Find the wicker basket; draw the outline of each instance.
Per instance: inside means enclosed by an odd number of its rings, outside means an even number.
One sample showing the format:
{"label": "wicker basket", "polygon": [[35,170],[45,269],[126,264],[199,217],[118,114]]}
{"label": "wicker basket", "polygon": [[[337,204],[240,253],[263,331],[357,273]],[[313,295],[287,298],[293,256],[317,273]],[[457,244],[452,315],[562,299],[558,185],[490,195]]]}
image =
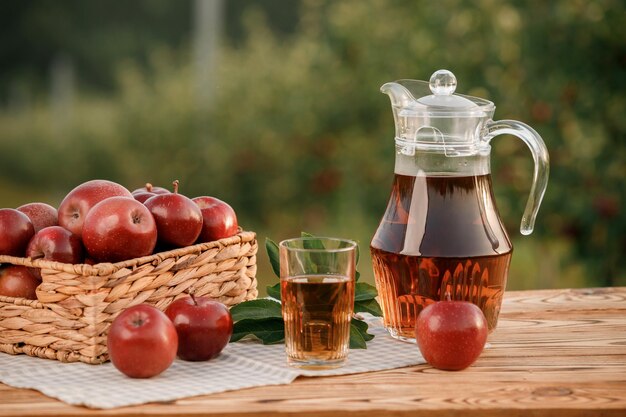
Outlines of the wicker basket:
{"label": "wicker basket", "polygon": [[199,244],[113,264],[103,263],[91,266],[84,264],[76,265],[0,255],[0,263],[40,267],[43,280],[37,290],[37,300],[0,296],[0,351],[15,354],[24,354],[67,362],[104,363],[107,359],[106,336],[111,322],[125,308],[143,303],[152,304],[163,311],[174,299],[184,296],[191,286],[197,296],[208,296],[230,306],[257,296],[256,267],[256,254],[258,247],[255,233],[244,231],[235,236],[217,241]]}

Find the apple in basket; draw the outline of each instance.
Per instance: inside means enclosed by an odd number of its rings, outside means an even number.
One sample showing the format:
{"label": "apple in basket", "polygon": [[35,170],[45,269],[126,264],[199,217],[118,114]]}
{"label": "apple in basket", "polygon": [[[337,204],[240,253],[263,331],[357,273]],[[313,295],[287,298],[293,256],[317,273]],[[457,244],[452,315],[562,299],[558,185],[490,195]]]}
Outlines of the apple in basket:
{"label": "apple in basket", "polygon": [[132,378],[148,378],[158,375],[167,369],[175,359],[178,346],[178,337],[175,327],[167,316],[155,307],[145,304],[141,304],[129,308],[118,315],[111,324],[107,337],[107,346],[109,355],[113,364],[119,371]]}
{"label": "apple in basket", "polygon": [[156,195],[158,195],[151,192],[133,192],[132,194],[135,200],[140,201],[138,202],[144,203],[150,198]]}
{"label": "apple in basket", "polygon": [[[47,260],[73,264],[80,263],[83,259],[83,246],[80,238],[68,230],[58,226],[49,226],[36,233],[29,243],[26,252],[26,256],[32,259],[43,259]],[[30,271],[41,280],[39,268],[34,268]]]}
{"label": "apple in basket", "polygon": [[39,279],[33,275],[27,267],[19,265],[6,265],[0,268],[0,295],[12,297],[20,297],[35,300],[36,296],[35,290],[40,283]]}
{"label": "apple in basket", "polygon": [[155,221],[149,210],[141,203],[130,197],[110,197],[96,204],[88,213],[84,220],[83,235],[83,242],[90,258],[100,262],[116,262],[152,254],[157,240],[157,229]]}
{"label": "apple in basket", "polygon": [[179,338],[178,355],[181,359],[191,361],[203,361],[208,360],[218,355],[228,343],[233,331],[233,321],[229,309],[223,304],[205,297],[195,297],[191,295],[176,300],[169,305],[165,312],[175,326]]}
{"label": "apple in basket", "polygon": [[119,196],[132,198],[132,194],[123,186],[107,180],[91,180],[76,187],[68,193],[59,206],[58,211],[58,221],[59,225],[82,237],[83,224],[88,213],[96,204],[108,198]]}
{"label": "apple in basket", "polygon": [[488,332],[487,321],[480,308],[471,302],[463,301],[451,301],[449,293],[446,293],[447,300],[440,301],[429,305],[419,313],[416,323],[416,338],[418,346],[425,360],[435,368],[446,370],[462,370],[474,363],[481,353],[487,340]]}
{"label": "apple in basket", "polygon": [[21,205],[17,210],[27,215],[33,224],[35,233],[46,227],[58,225],[58,214],[57,209],[45,203],[37,202]]}
{"label": "apple in basket", "polygon": [[236,214],[232,207],[225,202],[214,197],[204,196],[193,198],[193,200],[201,210],[203,218],[203,226],[198,241],[201,242],[208,242],[232,236],[238,233],[238,223]]}
{"label": "apple in basket", "polygon": [[27,246],[34,233],[34,227],[27,215],[17,210],[9,208],[0,209],[0,255],[7,255],[20,257],[24,255]]}
{"label": "apple in basket", "polygon": [[178,187],[179,183],[177,179],[173,183],[174,189],[173,193],[160,194],[149,198],[143,203],[154,217],[158,231],[157,235],[159,244],[165,247],[182,247],[192,245],[197,239],[203,227],[203,218],[201,210],[192,200],[185,196],[178,193]]}
{"label": "apple in basket", "polygon": [[143,187],[138,188],[132,191],[133,195],[137,193],[148,192],[155,194],[166,194],[170,193],[170,191],[164,187],[154,186],[150,183],[145,183],[147,184]]}
{"label": "apple in basket", "polygon": [[171,192],[163,187],[156,187],[149,183],[145,183],[147,184],[143,187],[139,188],[132,191],[132,194],[135,199],[143,203],[148,199],[153,196],[161,194],[167,194]]}

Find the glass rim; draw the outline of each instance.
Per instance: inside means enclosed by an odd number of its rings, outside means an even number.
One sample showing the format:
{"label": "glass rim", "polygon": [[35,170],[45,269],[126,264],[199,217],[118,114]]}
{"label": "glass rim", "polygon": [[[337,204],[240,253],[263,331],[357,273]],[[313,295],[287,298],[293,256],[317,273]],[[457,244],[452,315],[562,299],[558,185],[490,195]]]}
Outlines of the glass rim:
{"label": "glass rim", "polygon": [[[325,252],[334,253],[347,252],[357,249],[358,245],[355,240],[341,238],[318,236],[313,237],[309,236],[301,237],[291,238],[283,240],[279,243],[279,247],[287,250],[301,252]],[[336,248],[326,248],[322,249],[288,246],[289,243],[300,241],[311,241],[314,240],[323,240],[346,243],[346,247]]]}

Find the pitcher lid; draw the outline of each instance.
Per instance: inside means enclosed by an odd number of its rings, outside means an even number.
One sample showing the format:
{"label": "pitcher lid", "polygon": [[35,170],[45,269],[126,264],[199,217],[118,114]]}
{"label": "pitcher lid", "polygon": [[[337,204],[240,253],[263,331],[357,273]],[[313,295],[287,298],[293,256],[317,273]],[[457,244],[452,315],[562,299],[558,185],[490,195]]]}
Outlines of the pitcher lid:
{"label": "pitcher lid", "polygon": [[457,81],[453,73],[447,70],[437,70],[430,78],[429,82],[413,80],[401,80],[384,84],[380,91],[389,95],[396,124],[396,143],[406,147],[406,152],[413,152],[417,148],[432,151],[441,151],[450,156],[470,155],[479,152],[488,152],[489,144],[481,138],[481,129],[484,123],[492,117],[496,106],[490,101],[480,98],[455,93]]}
{"label": "pitcher lid", "polygon": [[445,109],[460,109],[471,110],[478,106],[472,101],[459,95],[454,95],[457,85],[457,79],[451,71],[443,69],[433,73],[429,81],[429,87],[432,94],[417,99],[417,102],[429,107]]}
{"label": "pitcher lid", "polygon": [[385,84],[380,88],[382,92],[390,95],[393,104],[403,116],[455,117],[482,117],[493,112],[495,106],[491,101],[480,98],[455,93],[457,85],[457,79],[451,71],[445,69],[441,69],[434,72],[430,78],[429,82],[405,79]]}

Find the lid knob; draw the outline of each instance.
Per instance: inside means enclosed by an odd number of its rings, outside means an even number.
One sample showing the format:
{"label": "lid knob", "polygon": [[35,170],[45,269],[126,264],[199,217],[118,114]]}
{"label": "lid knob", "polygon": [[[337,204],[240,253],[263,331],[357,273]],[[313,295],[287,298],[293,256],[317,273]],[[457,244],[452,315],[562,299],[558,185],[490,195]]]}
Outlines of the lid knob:
{"label": "lid knob", "polygon": [[456,88],[457,84],[456,78],[452,72],[444,69],[434,72],[431,77],[430,76],[429,85],[430,89],[433,94],[438,96],[443,95],[449,95],[453,94]]}

